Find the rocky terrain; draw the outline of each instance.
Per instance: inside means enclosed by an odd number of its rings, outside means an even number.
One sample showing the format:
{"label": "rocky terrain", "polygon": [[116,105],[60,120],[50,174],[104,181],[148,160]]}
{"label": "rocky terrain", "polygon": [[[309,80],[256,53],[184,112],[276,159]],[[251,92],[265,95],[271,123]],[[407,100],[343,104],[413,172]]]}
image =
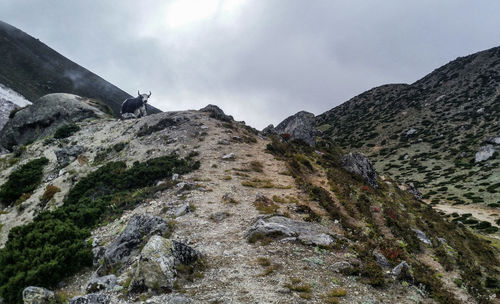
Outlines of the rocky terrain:
{"label": "rocky terrain", "polygon": [[369,156],[378,172],[395,179],[402,184],[412,184],[422,190],[424,200],[451,214],[474,214],[467,224],[476,225],[482,219],[487,219],[493,226],[498,226],[500,202],[500,160],[499,156],[500,128],[500,46],[457,59],[439,68],[413,84],[390,84],[371,89],[339,106],[316,117],[316,125],[322,137],[331,138],[344,149],[360,151]]}
{"label": "rocky terrain", "polygon": [[[11,146],[12,152],[1,157],[0,196],[2,207],[0,214],[0,295],[6,303],[242,303],[495,303],[499,282],[497,243],[485,239],[459,222],[448,221],[416,198],[418,193],[401,190],[395,181],[376,174],[370,160],[361,154],[344,152],[330,140],[317,140],[314,148],[297,139],[310,133],[299,132],[303,125],[298,122],[314,118],[303,114],[287,119],[280,127],[295,135],[283,138],[273,135],[266,137],[250,127],[235,121],[214,105],[197,111],[165,112],[138,119],[118,120],[93,107],[93,115],[81,116],[91,106],[82,98],[66,94],[52,94],[42,98],[33,105],[17,112],[9,124],[13,126],[17,117],[60,117],[45,126],[47,132],[34,132],[41,127],[29,121],[16,123],[18,132],[31,134],[30,141]],[[68,109],[42,105],[64,102]]]}

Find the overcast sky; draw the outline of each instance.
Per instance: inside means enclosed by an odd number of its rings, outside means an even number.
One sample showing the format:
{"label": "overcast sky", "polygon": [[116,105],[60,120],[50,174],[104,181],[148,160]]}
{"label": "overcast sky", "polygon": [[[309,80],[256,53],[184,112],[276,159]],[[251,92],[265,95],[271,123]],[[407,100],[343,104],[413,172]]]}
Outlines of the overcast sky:
{"label": "overcast sky", "polygon": [[362,0],[176,0],[172,1],[156,0],[0,0],[0,19],[34,36],[70,59],[94,72],[132,95],[138,90],[152,92],[151,104],[165,111],[199,108],[209,103],[217,104],[227,113],[260,129],[271,123],[275,124],[302,109],[319,114],[372,87],[388,83],[411,83],[455,58],[500,45],[500,0],[382,0],[378,1]]}

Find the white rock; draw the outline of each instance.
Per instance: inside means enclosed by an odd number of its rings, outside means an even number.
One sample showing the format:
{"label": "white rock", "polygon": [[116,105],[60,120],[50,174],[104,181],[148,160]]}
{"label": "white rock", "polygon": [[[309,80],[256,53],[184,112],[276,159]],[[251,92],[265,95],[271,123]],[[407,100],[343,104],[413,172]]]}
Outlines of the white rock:
{"label": "white rock", "polygon": [[475,163],[477,163],[488,160],[489,159],[492,157],[496,150],[493,145],[490,144],[485,146],[480,147],[479,151],[475,154]]}

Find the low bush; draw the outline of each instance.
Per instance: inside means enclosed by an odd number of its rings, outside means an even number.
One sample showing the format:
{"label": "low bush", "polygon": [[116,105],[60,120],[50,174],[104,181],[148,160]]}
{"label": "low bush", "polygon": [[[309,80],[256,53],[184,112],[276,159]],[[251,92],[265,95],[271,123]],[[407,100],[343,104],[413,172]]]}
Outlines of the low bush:
{"label": "low bush", "polygon": [[52,212],[46,211],[35,217],[32,223],[14,228],[10,231],[9,238],[4,248],[0,250],[0,295],[8,303],[21,303],[21,293],[26,286],[33,285],[49,288],[53,287],[64,278],[92,264],[92,253],[84,240],[90,236],[90,230],[103,221],[112,219],[120,215],[122,211],[135,205],[158,190],[153,186],[157,180],[169,177],[174,173],[186,173],[199,167],[199,162],[181,159],[174,155],[169,155],[134,164],[132,168],[127,168],[125,162],[112,162],[105,165],[80,180],[69,192],[64,201],[63,206]]}
{"label": "low bush", "polygon": [[80,127],[78,125],[74,124],[68,124],[58,128],[54,134],[53,138],[61,139],[66,138],[71,136],[75,133],[80,130]]}
{"label": "low bush", "polygon": [[48,159],[44,157],[36,159],[32,160],[13,171],[10,175],[6,183],[3,184],[0,188],[0,202],[4,205],[8,205],[16,201],[24,194],[28,194],[35,190],[40,182],[43,175],[43,167],[48,164]]}

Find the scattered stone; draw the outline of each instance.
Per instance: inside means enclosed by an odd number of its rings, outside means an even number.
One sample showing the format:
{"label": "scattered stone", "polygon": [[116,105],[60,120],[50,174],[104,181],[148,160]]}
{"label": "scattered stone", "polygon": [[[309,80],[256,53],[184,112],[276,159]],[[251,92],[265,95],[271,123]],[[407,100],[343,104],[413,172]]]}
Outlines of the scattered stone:
{"label": "scattered stone", "polygon": [[230,145],[230,142],[226,139],[221,139],[223,140],[219,140],[218,143],[220,145]]}
{"label": "scattered stone", "polygon": [[137,250],[140,246],[144,237],[157,233],[162,234],[168,231],[168,226],[166,222],[163,218],[154,216],[144,215],[135,215],[130,221],[124,230],[106,250],[104,254],[104,260],[106,265],[111,265],[124,260],[130,256],[133,251]]}
{"label": "scattered stone", "polygon": [[485,109],[484,108],[480,108],[475,112],[478,114],[483,114]]}
{"label": "scattered stone", "polygon": [[447,95],[441,95],[434,100],[437,102],[443,100],[446,96]]}
{"label": "scattered stone", "polygon": [[225,160],[235,160],[236,157],[234,153],[228,153],[230,154],[226,154],[222,156],[222,159]]}
{"label": "scattered stone", "polygon": [[105,294],[100,294],[93,293],[82,296],[79,296],[72,298],[69,300],[69,304],[109,304],[111,299],[109,295]]}
{"label": "scattered stone", "polygon": [[341,160],[344,169],[352,173],[357,174],[364,178],[372,187],[377,188],[376,173],[371,162],[367,157],[360,153],[356,152],[352,153],[349,153],[343,156]]}
{"label": "scattered stone", "polygon": [[261,133],[263,136],[267,136],[276,135],[278,134],[276,130],[275,129],[273,124],[270,124],[261,131]]}
{"label": "scattered stone", "polygon": [[475,163],[477,163],[485,161],[489,159],[493,156],[496,151],[496,150],[493,145],[489,144],[488,145],[480,147],[479,151],[475,154]]}
{"label": "scattered stone", "polygon": [[29,286],[24,289],[22,293],[23,299],[23,303],[26,304],[49,304],[55,302],[55,296],[53,292],[47,289],[41,287]]}
{"label": "scattered stone", "polygon": [[179,295],[173,295],[168,299],[168,303],[171,304],[186,304],[193,303],[192,300],[183,295],[177,294]]}
{"label": "scattered stone", "polygon": [[174,173],[172,176],[172,181],[178,180],[179,178],[179,174],[178,173]]}
{"label": "scattered stone", "polygon": [[55,151],[56,159],[57,157],[58,166],[62,168],[67,166],[70,162],[70,158],[75,158],[77,157],[85,151],[85,147],[78,145],[77,145],[69,147],[58,150]]}
{"label": "scattered stone", "polygon": [[430,239],[427,237],[425,233],[420,230],[411,228],[413,229],[410,229],[415,232],[417,236],[418,239],[422,242],[426,244],[430,245],[431,243]]}
{"label": "scattered stone", "polygon": [[372,254],[373,254],[374,257],[377,264],[383,268],[387,268],[391,266],[391,265],[387,260],[383,254],[378,251],[374,250]]}
{"label": "scattered stone", "polygon": [[409,182],[411,183],[408,183],[408,192],[409,192],[413,195],[415,199],[420,200],[418,201],[422,200],[422,193],[415,187],[413,183]]}
{"label": "scattered stone", "polygon": [[414,281],[413,275],[411,273],[410,266],[405,262],[407,261],[403,261],[395,267],[393,269],[390,274],[397,280],[401,281],[405,281],[409,283],[413,283]]}
{"label": "scattered stone", "polygon": [[210,104],[205,107],[199,110],[199,111],[204,112],[208,112],[210,113],[210,117],[214,118],[218,120],[226,122],[230,122],[234,120],[233,117],[225,114],[222,109],[215,105]]}
{"label": "scattered stone", "polygon": [[212,214],[210,217],[211,220],[218,223],[222,221],[228,217],[229,217],[230,214],[226,212],[219,212]]}
{"label": "scattered stone", "polygon": [[88,281],[85,289],[87,293],[93,293],[103,291],[109,291],[113,290],[117,283],[117,278],[115,275],[111,274],[112,275],[108,275],[100,277],[96,277],[92,278]]}
{"label": "scattered stone", "polygon": [[330,266],[331,269],[336,272],[342,272],[344,270],[349,269],[351,268],[351,264],[349,262],[345,261],[339,261],[341,262],[337,262]]}
{"label": "scattered stone", "polygon": [[405,134],[406,138],[407,137],[411,136],[417,133],[417,130],[413,128],[410,128]]}
{"label": "scattered stone", "polygon": [[310,145],[314,147],[316,142],[316,137],[315,118],[314,114],[305,111],[301,111],[287,118],[283,121],[275,128],[275,132],[279,134],[290,134],[290,140],[295,140],[293,139],[301,140]]}
{"label": "scattered stone", "polygon": [[228,192],[226,193],[222,196],[222,202],[227,203],[233,204],[237,204],[239,202],[233,197],[232,193]]}
{"label": "scattered stone", "polygon": [[184,215],[190,212],[191,212],[190,204],[186,203],[182,205],[175,211],[174,215],[177,217],[183,216]]}
{"label": "scattered stone", "polygon": [[247,238],[250,242],[256,238],[264,236],[276,238],[284,238],[288,241],[289,240],[299,241],[304,244],[308,245],[331,246],[335,244],[337,240],[344,237],[337,235],[332,236],[326,228],[314,223],[303,222],[294,220],[281,216],[265,216],[257,218],[257,219],[247,233]]}
{"label": "scattered stone", "polygon": [[443,244],[447,243],[446,239],[444,238],[437,238],[439,242],[443,243]]}
{"label": "scattered stone", "polygon": [[75,95],[63,93],[47,94],[40,98],[30,106],[19,110],[14,117],[7,122],[0,135],[0,144],[4,147],[11,151],[14,145],[22,145],[32,141],[52,135],[60,127],[67,124],[84,120],[84,119],[96,117],[105,117],[104,113],[95,107],[88,104],[93,100]]}

